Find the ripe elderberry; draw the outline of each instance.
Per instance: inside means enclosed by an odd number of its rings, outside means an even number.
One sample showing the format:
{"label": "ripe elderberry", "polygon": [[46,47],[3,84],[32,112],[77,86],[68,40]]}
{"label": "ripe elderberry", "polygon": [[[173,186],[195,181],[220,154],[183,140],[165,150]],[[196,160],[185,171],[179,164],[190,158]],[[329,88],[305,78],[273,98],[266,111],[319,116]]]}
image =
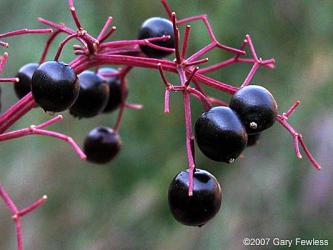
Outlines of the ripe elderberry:
{"label": "ripe elderberry", "polygon": [[84,142],[84,151],[87,156],[87,160],[95,163],[102,164],[106,163],[110,161],[117,155],[120,150],[121,146],[121,141],[120,137],[117,132],[115,132],[112,128],[102,127],[98,127],[90,131]]}
{"label": "ripe elderberry", "polygon": [[[102,76],[106,81],[109,86],[110,91],[109,92],[109,97],[108,102],[106,106],[103,111],[105,113],[111,112],[117,109],[121,103],[122,99],[122,95],[121,82],[119,76],[115,75],[116,76],[107,76],[112,74],[116,74],[119,72],[115,69],[110,67],[104,67],[106,68],[101,68],[98,70],[98,74]],[[127,95],[127,88],[125,91],[125,98]]]}
{"label": "ripe elderberry", "polygon": [[203,113],[196,122],[195,127],[195,135],[197,143],[201,151],[209,158],[216,161],[221,161],[231,163],[236,159],[247,145],[248,136],[241,122],[233,110],[228,107],[219,106],[213,108],[208,111]]}
{"label": "ripe elderberry", "polygon": [[229,105],[238,115],[246,129],[249,134],[257,133],[262,131],[270,127],[274,124],[277,113],[277,104],[274,98],[270,92],[262,86],[254,85],[250,85],[242,88],[237,91],[232,97]]}
{"label": "ripe elderberry", "polygon": [[80,81],[80,86],[79,95],[73,106],[72,105],[70,109],[70,113],[74,116],[79,117],[86,117],[86,118],[95,116],[103,111],[108,102],[109,96],[109,86],[104,79],[92,71],[87,70],[78,75],[79,83]]}
{"label": "ripe elderberry", "polygon": [[14,85],[14,89],[17,97],[20,99],[24,97],[26,95],[31,91],[31,87],[32,77],[37,68],[38,68],[39,64],[35,63],[30,63],[21,67],[16,75],[19,79],[19,82],[15,83]]}
{"label": "ripe elderberry", "polygon": [[[138,39],[144,39],[158,37],[162,37],[163,35],[170,36],[170,39],[163,41],[156,41],[152,43],[162,47],[173,48],[175,47],[174,42],[174,35],[173,26],[172,22],[167,19],[159,17],[153,17],[146,20],[142,25],[139,31]],[[146,56],[156,58],[162,58],[172,53],[167,51],[160,50],[144,45],[140,45],[141,50]]]}
{"label": "ripe elderberry", "polygon": [[193,196],[188,196],[189,186],[189,174],[188,170],[180,172],[172,181],[169,188],[168,196],[169,206],[172,213],[176,220],[185,225],[192,226],[201,226],[208,222],[212,218],[216,215],[220,208],[222,199],[222,193],[220,185],[214,176],[205,170],[196,169],[193,176]]}
{"label": "ripe elderberry", "polygon": [[32,93],[35,100],[45,111],[56,112],[60,112],[65,110],[72,106],[76,100],[78,96],[80,87],[79,81],[76,74],[72,68],[67,64],[61,62],[55,61],[49,61],[45,62],[38,67],[33,75],[32,80]]}

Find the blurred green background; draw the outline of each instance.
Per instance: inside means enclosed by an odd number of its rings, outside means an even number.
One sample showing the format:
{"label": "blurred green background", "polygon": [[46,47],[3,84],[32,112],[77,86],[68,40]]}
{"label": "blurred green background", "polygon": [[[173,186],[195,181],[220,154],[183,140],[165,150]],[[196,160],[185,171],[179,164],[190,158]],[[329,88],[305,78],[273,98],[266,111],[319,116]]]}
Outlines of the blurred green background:
{"label": "blurred green background", "polygon": [[[172,95],[171,114],[163,115],[163,88],[158,72],[145,69],[134,69],[129,76],[129,101],[144,104],[145,108],[139,111],[127,110],[121,132],[124,147],[118,158],[109,165],[99,166],[80,161],[67,144],[51,138],[32,136],[0,144],[0,180],[21,208],[45,194],[49,195],[49,200],[42,207],[23,219],[24,244],[28,250],[50,250],[167,249],[245,249],[242,243],[243,237],[266,237],[288,239],[299,237],[306,239],[328,239],[330,246],[316,249],[333,249],[333,165],[332,161],[333,143],[333,80],[333,2],[312,0],[278,1],[222,0],[197,1],[169,0],[170,4],[181,18],[206,12],[219,40],[231,46],[238,47],[247,33],[251,34],[259,55],[265,58],[275,57],[277,64],[276,70],[260,69],[252,83],[261,84],[270,90],[278,101],[280,113],[286,111],[295,100],[301,99],[301,106],[289,121],[301,132],[314,155],[324,168],[319,172],[314,170],[306,158],[299,160],[294,155],[291,136],[277,124],[263,135],[258,146],[246,150],[243,157],[230,166],[208,160],[198,151],[197,156],[197,166],[213,173],[221,183],[224,192],[222,208],[217,216],[203,228],[190,228],[177,223],[170,214],[167,203],[167,192],[170,181],[179,171],[187,167],[184,140],[184,128],[182,99],[179,94]],[[113,39],[134,39],[141,23],[147,18],[153,16],[166,16],[159,1],[117,0],[75,1],[79,15],[86,29],[95,36],[111,14],[118,29]],[[73,28],[73,23],[65,1],[49,0],[0,0],[0,33],[20,28],[45,28],[35,20],[38,16],[58,22],[64,22]],[[22,64],[38,61],[47,35],[28,35],[5,40],[11,43],[8,50],[9,59],[4,76],[13,76]],[[112,126],[117,114],[102,115],[92,119],[76,120],[65,113],[65,120],[49,128],[71,135],[80,144],[91,129],[99,125]],[[15,249],[15,229],[5,205],[0,201],[0,250]],[[246,65],[220,70],[212,75],[218,79],[239,86],[251,66]],[[190,48],[193,52],[208,42],[203,24],[193,24]],[[50,117],[39,109],[35,109],[13,127],[21,128],[40,123]],[[17,100],[9,83],[2,87],[3,111]],[[218,49],[209,55],[212,62],[228,58],[229,54]],[[193,121],[201,114],[202,110],[198,102],[193,100]],[[73,57],[68,47],[61,60],[70,61]],[[213,95],[228,100],[229,97],[213,91]],[[291,249],[306,249],[294,244]],[[48,58],[55,55],[55,45]],[[267,249],[284,249],[270,245]]]}

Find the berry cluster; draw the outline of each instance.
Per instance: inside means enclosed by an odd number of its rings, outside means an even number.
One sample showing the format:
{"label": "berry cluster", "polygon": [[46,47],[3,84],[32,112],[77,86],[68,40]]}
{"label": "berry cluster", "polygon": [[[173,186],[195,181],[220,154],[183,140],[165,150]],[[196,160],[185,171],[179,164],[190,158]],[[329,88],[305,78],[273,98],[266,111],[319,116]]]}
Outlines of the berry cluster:
{"label": "berry cluster", "polygon": [[[122,144],[119,132],[125,108],[141,108],[140,104],[130,104],[125,101],[128,94],[126,77],[133,67],[142,67],[158,70],[165,86],[164,112],[169,112],[169,98],[171,93],[180,92],[183,97],[186,137],[185,142],[188,161],[188,169],[180,172],[171,182],[168,195],[170,209],[175,219],[186,225],[201,226],[214,217],[221,207],[222,193],[220,185],[215,177],[206,171],[195,167],[195,141],[203,154],[215,161],[233,163],[247,146],[255,145],[262,132],[273,125],[276,120],[292,135],[297,157],[301,158],[300,149],[301,145],[312,164],[319,169],[320,167],[307,148],[301,136],[287,121],[298,105],[298,100],[286,113],[278,114],[277,104],[272,95],[268,90],[260,86],[250,84],[256,71],[261,67],[274,68],[275,63],[274,59],[264,60],[258,57],[250,36],[246,35],[239,49],[226,46],[217,40],[206,15],[202,15],[179,19],[165,0],[162,3],[169,18],[153,17],[144,22],[138,32],[138,39],[134,40],[107,41],[117,28],[111,27],[112,17],[108,18],[99,35],[95,38],[84,29],[78,16],[72,0],[68,0],[69,8],[76,25],[75,29],[39,17],[38,21],[55,29],[35,30],[21,30],[0,35],[0,38],[29,33],[52,33],[47,41],[39,63],[31,63],[23,66],[14,78],[0,78],[0,82],[14,82],[14,90],[20,100],[0,116],[0,142],[32,134],[55,137],[68,143],[81,158],[100,164],[108,163],[119,153]],[[51,114],[68,110],[71,115],[78,118],[89,118],[118,110],[117,120],[113,128],[99,127],[92,130],[85,139],[82,151],[72,138],[60,133],[44,129],[48,126],[63,119],[60,114],[43,123],[19,130],[6,132],[15,122],[36,106]],[[207,73],[238,63],[252,64],[252,68],[239,88],[207,76]],[[190,56],[187,55],[191,27],[188,23],[203,20],[210,39],[210,43]],[[23,250],[21,226],[20,218],[42,204],[45,199],[40,199],[24,210],[19,210],[0,184],[0,196],[6,203],[13,215],[17,229],[18,249]],[[220,49],[232,55],[229,59],[209,66],[197,67],[207,63],[209,58],[201,58],[207,53],[215,49]],[[201,102],[205,111],[196,121],[193,132],[191,109],[191,95]],[[59,61],[64,46],[74,38],[80,43],[73,46],[74,59],[68,63]],[[62,34],[67,34],[58,47],[54,60],[46,61],[49,48],[57,36]],[[233,95],[228,102],[207,95],[204,86]],[[170,83],[165,75],[166,71],[178,74],[179,83]],[[179,25],[187,24],[181,40]],[[1,60],[0,71],[2,70],[7,58],[6,52]],[[119,69],[111,68],[107,65],[120,65]],[[170,55],[174,56],[174,60],[165,59]],[[8,44],[0,41],[0,45]]]}
{"label": "berry cluster", "polygon": [[[56,61],[48,61],[41,64],[31,63],[25,65],[20,68],[16,76],[20,81],[14,85],[15,93],[20,100],[31,91],[35,102],[46,112],[61,112],[69,109],[70,114],[79,118],[90,118],[102,113],[109,113],[117,109],[122,101],[122,92],[117,70],[109,67],[101,68],[96,72],[87,70],[77,75],[71,66],[62,62]],[[88,160],[95,163],[106,163],[113,159],[120,149],[121,141],[117,132],[110,128],[96,128],[89,133],[85,141],[84,150]]]}

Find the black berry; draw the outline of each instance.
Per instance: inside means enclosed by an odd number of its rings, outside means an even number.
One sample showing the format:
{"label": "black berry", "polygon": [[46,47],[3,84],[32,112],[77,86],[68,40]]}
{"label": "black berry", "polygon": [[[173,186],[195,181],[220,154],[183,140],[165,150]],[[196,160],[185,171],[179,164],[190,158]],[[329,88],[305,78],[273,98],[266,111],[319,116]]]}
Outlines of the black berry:
{"label": "black berry", "polygon": [[238,115],[246,129],[249,134],[256,133],[260,132],[270,127],[274,124],[277,113],[277,104],[273,96],[268,90],[263,87],[255,85],[250,85],[240,89],[235,93],[231,99],[229,107],[234,110]]}
{"label": "black berry", "polygon": [[[139,31],[138,39],[144,39],[157,37],[161,37],[164,35],[170,36],[170,39],[165,41],[158,41],[153,43],[162,47],[174,48],[174,38],[173,23],[168,20],[164,18],[158,17],[153,17],[146,20],[142,25]],[[162,58],[172,53],[170,52],[160,50],[144,45],[140,45],[141,50],[146,56],[156,58]]]}
{"label": "black berry", "polygon": [[99,127],[90,131],[84,142],[84,151],[87,156],[87,160],[95,163],[102,164],[106,163],[110,161],[117,155],[120,150],[121,146],[121,141],[120,137],[117,132],[110,128],[103,127]]}
{"label": "black berry", "polygon": [[78,75],[78,77],[80,84],[80,88],[79,95],[73,106],[71,106],[70,111],[71,114],[78,117],[86,117],[86,118],[95,116],[103,111],[108,102],[109,96],[109,87],[102,77],[98,76],[95,72],[87,70]]}
{"label": "black berry", "polygon": [[261,135],[261,133],[256,133],[258,134],[248,134],[248,140],[247,144],[248,148],[250,146],[255,146],[258,142]]}
{"label": "black berry", "polygon": [[173,180],[170,185],[168,195],[169,206],[172,213],[176,220],[185,225],[192,226],[201,226],[208,222],[212,218],[216,215],[220,208],[222,199],[222,193],[220,185],[214,176],[205,170],[196,169],[193,178],[193,195],[189,197],[189,171],[181,171]]}
{"label": "black berry", "polygon": [[30,63],[21,67],[18,72],[16,76],[17,77],[19,78],[19,82],[15,83],[14,85],[14,89],[17,97],[20,99],[24,97],[26,95],[31,91],[31,87],[32,77],[36,69],[38,68],[39,64],[35,63]]}
{"label": "black berry", "polygon": [[[121,82],[119,76],[106,76],[109,75],[119,73],[116,69],[108,67],[104,68],[102,68],[98,70],[98,74],[102,76],[106,81],[109,86],[110,91],[109,92],[109,99],[107,104],[103,111],[105,113],[111,112],[117,109],[121,103],[122,99],[122,95]],[[126,88],[124,95],[125,99],[127,95],[127,90]]]}
{"label": "black berry", "polygon": [[195,127],[195,135],[197,143],[201,151],[209,158],[216,161],[221,161],[231,163],[237,158],[246,146],[247,142],[247,134],[237,115],[228,107],[218,106],[220,107],[215,107],[202,114],[196,122]]}
{"label": "black berry", "polygon": [[76,100],[78,96],[80,87],[79,81],[76,74],[72,68],[67,64],[61,62],[53,61],[45,62],[38,67],[33,75],[32,80],[32,93],[35,100],[45,111],[56,112],[60,112],[65,110],[72,106]]}

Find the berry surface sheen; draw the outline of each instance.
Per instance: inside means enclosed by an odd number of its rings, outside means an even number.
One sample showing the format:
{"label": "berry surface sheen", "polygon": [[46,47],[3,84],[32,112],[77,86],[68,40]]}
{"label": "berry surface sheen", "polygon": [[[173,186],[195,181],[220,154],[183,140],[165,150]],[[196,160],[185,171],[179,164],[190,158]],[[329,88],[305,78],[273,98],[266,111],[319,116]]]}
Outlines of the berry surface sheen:
{"label": "berry surface sheen", "polygon": [[274,124],[278,112],[277,109],[277,104],[274,98],[270,92],[262,86],[254,85],[249,85],[238,90],[232,97],[229,106],[237,113],[239,117],[246,129],[249,134],[257,133],[262,131],[270,127]]}
{"label": "berry surface sheen", "polygon": [[205,170],[196,169],[193,176],[193,195],[189,196],[188,192],[189,190],[189,174],[188,170],[180,172],[172,181],[169,188],[168,196],[169,206],[172,213],[176,220],[185,225],[192,226],[201,226],[205,224],[217,214],[221,206],[222,198],[222,191],[220,185],[214,176]]}
{"label": "berry surface sheen", "polygon": [[14,85],[14,89],[16,96],[20,99],[24,97],[26,95],[31,91],[32,77],[37,68],[38,68],[39,64],[35,63],[30,63],[21,67],[16,75],[19,79],[19,82],[15,83]]}
{"label": "berry surface sheen", "polygon": [[56,112],[60,112],[65,110],[72,106],[76,100],[79,94],[80,85],[76,74],[72,68],[67,64],[61,62],[53,61],[45,62],[38,67],[34,73],[32,79],[32,93],[35,100],[45,111]]}
{"label": "berry surface sheen", "polygon": [[71,105],[70,112],[72,115],[80,118],[83,117],[87,118],[95,116],[103,111],[107,104],[109,99],[109,87],[105,80],[92,71],[87,70],[81,73],[78,77],[80,84],[80,88],[79,95],[76,101],[72,107]]}
{"label": "berry surface sheen", "polygon": [[112,128],[102,127],[98,127],[90,131],[84,142],[84,151],[87,156],[87,160],[91,162],[100,164],[104,164],[112,160],[117,155],[121,148],[122,143],[120,137],[117,132],[115,132]]}
{"label": "berry surface sheen", "polygon": [[[106,106],[103,111],[103,113],[108,113],[113,111],[117,109],[121,103],[122,99],[122,91],[120,77],[118,76],[106,76],[108,75],[115,74],[119,73],[119,71],[113,68],[109,67],[103,67],[105,68],[100,68],[98,71],[98,75],[99,75],[104,78],[106,82],[109,86],[110,91],[109,92],[109,98]],[[124,98],[126,98],[128,93],[127,89],[125,89]]]}
{"label": "berry surface sheen", "polygon": [[[157,41],[152,43],[162,47],[172,48],[176,47],[174,46],[175,41],[174,35],[173,26],[172,22],[167,19],[159,17],[153,17],[146,20],[142,25],[139,31],[138,39],[144,39],[157,37],[161,37],[164,35],[170,36],[170,39],[165,41]],[[146,56],[154,58],[162,58],[171,54],[171,52],[155,49],[157,48],[152,48],[146,45],[140,45],[141,50]]]}
{"label": "berry surface sheen", "polygon": [[196,122],[195,127],[195,137],[198,145],[203,154],[209,158],[216,161],[220,161],[228,163],[232,163],[246,147],[248,138],[246,131],[236,114],[230,108],[221,106],[212,108],[208,111],[203,113]]}

